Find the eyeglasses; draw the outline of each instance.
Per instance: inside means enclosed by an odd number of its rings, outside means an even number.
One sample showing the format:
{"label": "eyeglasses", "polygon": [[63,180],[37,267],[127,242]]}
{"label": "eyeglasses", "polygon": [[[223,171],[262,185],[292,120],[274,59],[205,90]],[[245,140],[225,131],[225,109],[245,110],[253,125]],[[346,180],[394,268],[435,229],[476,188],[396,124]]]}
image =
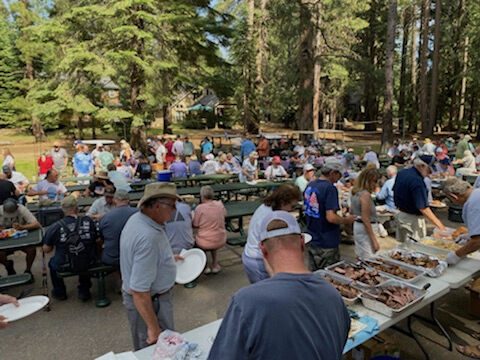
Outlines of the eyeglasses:
{"label": "eyeglasses", "polygon": [[171,204],[173,203],[162,202],[158,202],[161,204],[171,208],[171,209],[176,210],[176,205],[175,203]]}

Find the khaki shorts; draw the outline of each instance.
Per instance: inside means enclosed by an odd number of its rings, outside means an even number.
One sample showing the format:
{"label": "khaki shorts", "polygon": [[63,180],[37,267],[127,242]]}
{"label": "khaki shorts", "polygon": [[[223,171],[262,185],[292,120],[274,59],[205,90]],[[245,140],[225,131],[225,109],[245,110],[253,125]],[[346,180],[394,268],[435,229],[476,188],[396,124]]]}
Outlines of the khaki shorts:
{"label": "khaki shorts", "polygon": [[424,217],[410,214],[400,211],[395,215],[396,227],[396,240],[403,243],[407,240],[412,240],[408,238],[410,237],[416,240],[421,240],[426,237],[426,223]]}

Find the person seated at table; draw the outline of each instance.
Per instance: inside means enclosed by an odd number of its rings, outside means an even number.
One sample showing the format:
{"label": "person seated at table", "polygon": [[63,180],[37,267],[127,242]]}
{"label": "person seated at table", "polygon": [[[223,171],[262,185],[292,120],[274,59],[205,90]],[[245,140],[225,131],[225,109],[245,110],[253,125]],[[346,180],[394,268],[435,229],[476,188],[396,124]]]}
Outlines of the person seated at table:
{"label": "person seated at table", "polygon": [[46,172],[51,169],[52,169],[54,165],[54,161],[49,150],[44,150],[41,155],[38,159],[37,161],[39,178],[42,180],[46,177]]}
{"label": "person seated at table", "polygon": [[210,252],[212,259],[210,265],[207,263],[204,273],[208,274],[212,273],[217,274],[221,269],[217,261],[217,250],[225,246],[227,234],[225,226],[225,217],[227,213],[225,208],[221,201],[214,201],[214,190],[209,186],[203,186],[200,191],[201,204],[197,206],[194,212],[192,226],[196,229],[195,238],[196,245],[203,250]]}
{"label": "person seated at table", "polygon": [[116,165],[112,163],[107,166],[108,174],[109,179],[117,190],[124,190],[130,193],[131,189],[126,177],[119,171],[118,172],[117,167]]}
{"label": "person seated at table", "polygon": [[287,211],[293,211],[297,207],[302,195],[296,186],[289,184],[284,184],[277,188],[268,196],[264,199],[263,204],[258,207],[250,220],[249,225],[247,241],[242,256],[242,262],[246,274],[251,284],[268,278],[269,274],[265,268],[261,251],[259,247],[260,239],[260,226],[262,221],[274,211],[280,210]]}
{"label": "person seated at table", "polygon": [[[51,294],[56,300],[67,300],[67,294],[64,280],[57,275],[57,272],[61,271],[63,266],[68,263],[68,250],[66,242],[68,232],[78,232],[80,239],[85,246],[88,257],[89,263],[93,265],[96,261],[95,245],[98,235],[94,221],[89,216],[80,216],[76,198],[72,196],[68,196],[61,200],[61,207],[65,215],[65,217],[49,226],[43,238],[43,251],[50,254],[55,248],[55,253],[48,263],[53,288]],[[79,273],[78,298],[82,301],[88,301],[91,296],[90,291],[91,283],[89,273]]]}
{"label": "person seated at table", "polygon": [[303,174],[295,179],[295,184],[300,190],[302,194],[305,190],[309,182],[315,179],[315,169],[313,165],[307,163],[307,164],[304,165],[303,170]]}
{"label": "person seated at table", "polygon": [[201,169],[201,165],[196,155],[195,154],[189,157],[187,168],[188,166],[188,175],[191,176],[201,175],[202,173]]}
{"label": "person seated at table", "polygon": [[139,177],[138,178],[142,180],[151,179],[152,175],[152,167],[148,161],[142,154],[138,158],[138,166],[137,164],[135,175]]}
{"label": "person seated at table", "polygon": [[206,160],[202,165],[202,170],[203,174],[208,175],[216,174],[216,173],[218,166],[216,159],[215,161],[215,157],[212,153],[205,155],[205,160]]}
{"label": "person seated at table", "polygon": [[387,154],[387,156],[391,159],[392,159],[396,156],[399,155],[400,152],[398,148],[398,143],[396,142],[394,142],[392,146],[388,149]]}
{"label": "person seated at table", "polygon": [[219,157],[217,164],[217,168],[216,173],[219,174],[230,174],[232,173],[231,168],[228,162],[227,161],[227,155],[225,154],[221,154]]}
{"label": "person seated at table", "polygon": [[432,175],[431,177],[433,178],[437,178],[441,177],[442,178],[450,176],[452,176],[455,174],[455,170],[451,164],[451,161],[447,156],[436,163],[435,167],[435,171]]}
{"label": "person seated at table", "polygon": [[392,158],[391,166],[392,165],[402,167],[408,162],[408,160],[404,151],[402,150],[396,155]]}
{"label": "person seated at table", "polygon": [[39,196],[39,203],[47,202],[51,202],[58,201],[64,197],[67,192],[66,187],[58,180],[59,176],[58,173],[55,169],[50,169],[47,173],[45,179],[39,182],[28,191],[28,196]]}
{"label": "person seated at table", "polygon": [[4,201],[9,198],[13,198],[17,200],[20,195],[20,193],[13,183],[7,179],[6,175],[2,173],[0,173],[0,206]]}
{"label": "person seated at table", "polygon": [[375,193],[376,199],[385,201],[385,206],[386,210],[396,210],[396,206],[394,201],[394,197],[393,188],[396,178],[398,170],[396,166],[391,165],[386,168],[386,173],[388,180],[384,183],[379,192]]}
{"label": "person seated at table", "polygon": [[420,152],[420,150],[419,146],[415,146],[417,145],[413,146],[413,150],[411,155],[410,156],[410,160],[412,161],[419,156]]}
{"label": "person seated at table", "polygon": [[350,317],[341,296],[325,279],[313,274],[305,267],[304,260],[305,244],[298,224],[293,215],[283,211],[276,211],[265,217],[260,226],[260,247],[265,266],[272,277],[239,290],[233,297],[216,336],[208,357],[209,360],[262,359],[341,359],[350,327]]}
{"label": "person seated at table", "polygon": [[86,189],[83,196],[88,197],[92,196],[95,197],[99,197],[104,195],[105,188],[108,186],[114,186],[114,184],[109,180],[108,173],[105,171],[100,171],[98,174],[94,175],[93,182],[91,182],[89,186]]}
{"label": "person seated at table", "polygon": [[[25,230],[30,231],[38,229],[42,226],[41,225],[32,213],[24,206],[20,204],[13,198],[9,198],[4,201],[3,205],[0,205],[0,228],[3,229],[13,228],[16,230]],[[32,282],[33,280],[31,269],[36,256],[36,246],[31,246],[20,250],[26,254],[26,268],[25,273],[28,273],[32,275]],[[8,275],[12,275],[16,274],[13,260],[7,260],[7,256],[14,252],[8,252],[0,251],[0,263],[4,265],[7,271]]]}
{"label": "person seated at table", "polygon": [[286,169],[289,174],[293,175],[293,174],[298,167],[303,167],[304,163],[304,162],[301,158],[300,154],[298,152],[294,152],[290,158],[288,169]]}
{"label": "person seated at table", "polygon": [[457,169],[456,173],[458,177],[459,176],[471,174],[476,171],[476,165],[475,158],[470,150],[465,150],[463,159],[457,160],[456,163],[462,164],[462,167]]}
{"label": "person seated at table", "polygon": [[370,146],[367,146],[365,149],[365,153],[363,159],[367,164],[368,165],[369,163],[373,163],[377,169],[380,168],[380,164],[376,153],[374,152]]}
{"label": "person seated at table", "polygon": [[254,151],[249,154],[249,155],[243,162],[242,168],[242,172],[239,174],[239,178],[240,182],[254,181],[258,180],[258,153]]}
{"label": "person seated at table", "polygon": [[431,139],[427,138],[425,138],[423,148],[422,146],[421,151],[425,154],[434,156],[435,154],[436,145],[432,143]]}
{"label": "person seated at table", "polygon": [[180,156],[176,156],[175,160],[170,166],[169,170],[170,170],[172,174],[172,178],[186,178],[188,173],[188,168],[187,166]]}
{"label": "person seated at table", "polygon": [[352,171],[354,167],[354,159],[355,161],[354,149],[349,147],[346,153],[342,155],[342,159],[343,169],[345,171]]}
{"label": "person seated at table", "polygon": [[233,174],[239,174],[242,172],[242,168],[240,163],[238,159],[230,153],[227,153],[227,161],[230,166],[231,169]]}
{"label": "person seated at table", "polygon": [[377,169],[364,169],[359,175],[352,190],[351,207],[351,214],[358,217],[354,224],[353,228],[355,248],[355,254],[360,259],[365,259],[374,255],[380,248],[377,238],[379,232],[377,215],[375,205],[371,197],[377,187],[377,183],[381,176]]}
{"label": "person seated at table", "polygon": [[27,188],[28,188],[29,184],[29,182],[27,178],[20,172],[16,171],[12,171],[10,167],[8,165],[4,165],[2,168],[3,173],[6,175],[7,180],[11,181],[19,191],[22,195]]}
{"label": "person seated at table", "polygon": [[86,215],[93,219],[98,220],[102,218],[106,214],[112,210],[115,206],[113,199],[115,191],[115,188],[112,186],[106,186],[104,191],[103,196],[95,200],[88,210]]}
{"label": "person seated at table", "polygon": [[464,156],[464,152],[469,149],[469,141],[471,141],[471,139],[470,135],[467,135],[463,136],[463,134],[460,134],[460,140],[457,145],[455,152],[455,160],[461,160]]}
{"label": "person seated at table", "polygon": [[449,150],[454,148],[455,144],[455,140],[451,137],[450,137],[445,141],[445,145]]}
{"label": "person seated at table", "polygon": [[273,157],[271,165],[267,167],[267,168],[264,174],[267,180],[273,180],[277,178],[288,178],[289,176],[288,174],[281,164],[281,160],[279,156],[274,156],[276,157]]}
{"label": "person seated at table", "polygon": [[195,242],[192,224],[192,210],[189,205],[180,201],[176,201],[176,210],[171,219],[165,223],[165,231],[172,249],[173,254],[179,254],[183,249],[188,250],[194,246]]}
{"label": "person seated at table", "polygon": [[[115,170],[119,172],[126,180],[130,182],[133,179],[134,175],[133,169],[127,162],[123,162],[119,159],[121,158],[116,158],[113,164],[115,165]],[[110,171],[111,168],[112,170],[112,167],[107,166],[107,170]]]}

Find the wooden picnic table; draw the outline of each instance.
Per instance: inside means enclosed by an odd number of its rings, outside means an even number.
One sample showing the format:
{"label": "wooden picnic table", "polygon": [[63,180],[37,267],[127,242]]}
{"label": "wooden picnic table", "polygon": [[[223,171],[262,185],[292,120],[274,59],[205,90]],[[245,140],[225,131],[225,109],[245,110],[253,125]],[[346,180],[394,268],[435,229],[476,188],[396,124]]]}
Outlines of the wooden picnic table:
{"label": "wooden picnic table", "polygon": [[22,237],[16,238],[0,239],[0,251],[15,250],[31,246],[36,246],[41,244],[42,240],[42,229],[35,229],[37,230],[29,231],[28,235]]}

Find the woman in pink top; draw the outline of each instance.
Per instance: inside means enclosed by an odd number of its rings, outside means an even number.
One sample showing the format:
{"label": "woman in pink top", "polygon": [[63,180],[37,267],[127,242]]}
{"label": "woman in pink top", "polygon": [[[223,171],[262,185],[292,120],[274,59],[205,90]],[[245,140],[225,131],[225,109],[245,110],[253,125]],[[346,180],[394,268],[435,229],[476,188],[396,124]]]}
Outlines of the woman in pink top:
{"label": "woman in pink top", "polygon": [[227,233],[225,227],[225,222],[226,210],[222,203],[214,200],[214,190],[209,186],[205,186],[201,188],[200,194],[202,203],[195,209],[192,224],[196,231],[195,239],[198,247],[206,251],[210,251],[212,258],[211,268],[207,265],[204,274],[217,273],[220,271],[220,267],[217,261],[216,250],[224,246],[226,242]]}

